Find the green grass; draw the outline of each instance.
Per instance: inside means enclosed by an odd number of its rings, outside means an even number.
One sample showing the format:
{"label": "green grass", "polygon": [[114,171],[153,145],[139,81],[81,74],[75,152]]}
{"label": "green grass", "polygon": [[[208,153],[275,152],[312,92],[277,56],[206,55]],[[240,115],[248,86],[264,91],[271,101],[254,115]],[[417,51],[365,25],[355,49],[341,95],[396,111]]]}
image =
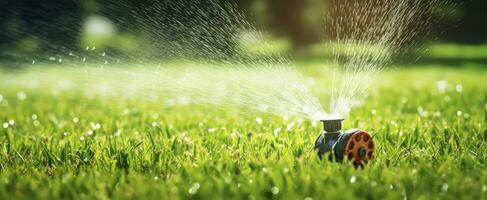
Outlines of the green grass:
{"label": "green grass", "polygon": [[[237,110],[214,110],[210,107],[169,106],[142,98],[129,99],[93,96],[77,91],[54,92],[42,87],[16,87],[12,80],[28,83],[32,80],[22,75],[26,72],[0,72],[0,126],[12,122],[7,128],[0,127],[0,199],[135,199],[260,199],[265,198],[288,199],[424,199],[485,199],[487,195],[487,134],[486,130],[487,94],[487,70],[483,68],[444,68],[440,66],[414,66],[410,68],[398,68],[381,74],[371,95],[361,107],[355,109],[345,123],[346,128],[358,127],[372,133],[377,146],[375,157],[363,170],[357,170],[349,163],[338,164],[319,159],[312,150],[314,141],[321,128],[306,120],[286,131],[291,121],[279,117],[263,115],[239,115]],[[309,64],[299,70],[317,80],[313,90],[325,102],[327,91],[318,86],[328,77],[317,65]],[[437,85],[440,80],[446,81],[447,86],[444,93],[440,92]],[[456,92],[456,84],[461,84],[462,92]],[[256,116],[264,119],[262,124],[256,123]],[[277,128],[283,128],[279,134],[273,134]]]}

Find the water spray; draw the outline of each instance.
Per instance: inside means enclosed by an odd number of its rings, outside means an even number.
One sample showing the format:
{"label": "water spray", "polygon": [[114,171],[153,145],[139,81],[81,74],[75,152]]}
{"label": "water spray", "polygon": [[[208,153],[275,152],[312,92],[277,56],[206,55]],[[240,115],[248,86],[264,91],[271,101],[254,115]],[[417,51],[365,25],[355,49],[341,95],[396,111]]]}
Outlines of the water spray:
{"label": "water spray", "polygon": [[357,129],[350,129],[342,133],[341,131],[343,119],[336,118],[338,119],[323,119],[324,130],[318,137],[315,143],[315,148],[317,151],[319,157],[322,158],[324,154],[329,153],[329,159],[339,162],[343,161],[345,157],[349,160],[353,160],[354,165],[357,167],[367,163],[372,157],[375,150],[375,146],[370,134],[365,131]]}

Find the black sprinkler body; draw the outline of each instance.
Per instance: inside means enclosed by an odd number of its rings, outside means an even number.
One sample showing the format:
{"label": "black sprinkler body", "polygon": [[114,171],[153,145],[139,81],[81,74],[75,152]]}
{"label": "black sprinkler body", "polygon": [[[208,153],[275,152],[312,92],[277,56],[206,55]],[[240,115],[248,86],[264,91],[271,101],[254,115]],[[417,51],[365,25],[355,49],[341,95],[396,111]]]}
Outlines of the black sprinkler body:
{"label": "black sprinkler body", "polygon": [[324,130],[318,137],[315,143],[315,148],[317,151],[319,157],[322,158],[324,154],[330,152],[329,157],[330,160],[335,160],[339,162],[343,161],[345,155],[349,160],[353,160],[355,166],[362,166],[368,162],[372,157],[373,153],[375,150],[375,146],[369,133],[358,129],[350,129],[342,133],[341,131],[343,119],[327,119],[322,121],[324,126]]}

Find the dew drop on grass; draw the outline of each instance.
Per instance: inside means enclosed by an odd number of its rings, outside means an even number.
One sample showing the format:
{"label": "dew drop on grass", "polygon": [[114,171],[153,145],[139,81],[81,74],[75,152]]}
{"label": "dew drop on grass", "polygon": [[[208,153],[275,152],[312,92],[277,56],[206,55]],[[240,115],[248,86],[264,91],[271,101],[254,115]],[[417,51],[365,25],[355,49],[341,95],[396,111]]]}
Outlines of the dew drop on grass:
{"label": "dew drop on grass", "polygon": [[279,192],[279,188],[275,186],[271,188],[271,191],[273,195],[277,195]]}
{"label": "dew drop on grass", "polygon": [[461,93],[463,90],[463,86],[461,84],[457,84],[455,88],[457,93]]}
{"label": "dew drop on grass", "polygon": [[462,111],[457,111],[457,115],[459,118],[462,114]]}
{"label": "dew drop on grass", "polygon": [[157,122],[152,122],[152,126],[155,127],[157,126]]}
{"label": "dew drop on grass", "polygon": [[79,118],[78,117],[74,117],[73,119],[73,123],[78,123],[79,122]]}
{"label": "dew drop on grass", "polygon": [[281,128],[276,128],[273,132],[275,137],[279,137],[278,136],[281,131]]}
{"label": "dew drop on grass", "polygon": [[232,181],[233,180],[229,177],[226,177],[224,180],[224,181],[226,184],[230,184]]}
{"label": "dew drop on grass", "polygon": [[40,124],[41,123],[37,120],[34,120],[33,123],[34,126],[39,126]]}
{"label": "dew drop on grass", "polygon": [[442,186],[441,190],[443,191],[441,192],[447,192],[448,191],[448,187],[449,187],[447,183],[443,183]]}
{"label": "dew drop on grass", "polygon": [[[261,117],[257,117],[256,120],[256,121],[258,124],[262,124],[263,120]],[[486,104],[486,106],[487,106],[487,105]]]}
{"label": "dew drop on grass", "polygon": [[87,133],[89,137],[90,136],[93,135],[93,131],[91,130],[90,129]]}
{"label": "dew drop on grass", "polygon": [[439,91],[441,92],[439,93],[445,93],[447,85],[447,81],[443,80],[441,80],[437,82],[437,86]]}
{"label": "dew drop on grass", "polygon": [[305,197],[304,200],[314,200],[310,197]]}
{"label": "dew drop on grass", "polygon": [[3,125],[3,129],[4,127],[5,129],[9,127],[9,124],[8,123],[4,123]]}
{"label": "dew drop on grass", "polygon": [[122,131],[119,129],[115,132],[115,136],[118,136],[116,137],[120,136]]}
{"label": "dew drop on grass", "polygon": [[19,91],[18,93],[17,91],[17,96],[18,100],[22,100],[21,101],[25,100],[27,96],[25,92],[23,91]]}
{"label": "dew drop on grass", "polygon": [[483,185],[482,188],[482,192],[486,192],[487,190],[487,185]]}
{"label": "dew drop on grass", "polygon": [[81,142],[82,141],[85,139],[82,135],[80,138]]}
{"label": "dew drop on grass", "polygon": [[292,130],[292,129],[295,125],[295,122],[294,121],[292,122],[287,126],[286,131],[288,131],[288,132]]}
{"label": "dew drop on grass", "polygon": [[371,187],[376,187],[378,185],[377,182],[373,181],[371,183]]}
{"label": "dew drop on grass", "polygon": [[192,184],[188,191],[189,193],[193,195],[197,193],[199,188],[200,188],[200,184],[197,182],[196,182]]}
{"label": "dew drop on grass", "polygon": [[154,179],[156,181],[160,178],[157,176],[155,176]]}
{"label": "dew drop on grass", "polygon": [[38,116],[36,114],[32,114],[31,118],[33,119],[31,120],[37,120]]}
{"label": "dew drop on grass", "polygon": [[69,133],[68,132],[64,132],[63,134],[64,136],[68,136]]}
{"label": "dew drop on grass", "polygon": [[352,184],[356,182],[356,177],[354,176],[353,175],[350,179],[350,183],[352,183]]}
{"label": "dew drop on grass", "polygon": [[[0,93],[0,102],[4,101],[3,100],[3,97]],[[487,109],[487,104],[486,107]]]}
{"label": "dew drop on grass", "polygon": [[8,124],[9,122],[9,126],[10,124],[11,126],[15,124],[15,121],[13,120],[9,120]]}

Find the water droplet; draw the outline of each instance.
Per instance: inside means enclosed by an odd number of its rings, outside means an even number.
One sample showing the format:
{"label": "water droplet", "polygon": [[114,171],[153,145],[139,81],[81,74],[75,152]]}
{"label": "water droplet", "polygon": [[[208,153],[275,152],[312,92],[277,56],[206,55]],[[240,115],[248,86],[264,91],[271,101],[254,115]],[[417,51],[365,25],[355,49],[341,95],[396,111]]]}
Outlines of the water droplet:
{"label": "water droplet", "polygon": [[64,132],[63,135],[66,136],[70,133],[68,132]]}
{"label": "water droplet", "polygon": [[233,180],[229,177],[226,177],[224,180],[224,181],[226,184],[230,184],[232,181]]}
{"label": "water droplet", "polygon": [[41,123],[37,120],[34,120],[33,123],[34,126],[39,126],[40,124]]}
{"label": "water droplet", "polygon": [[356,177],[354,176],[353,175],[350,179],[350,183],[352,183],[352,184],[356,182]]}
{"label": "water droplet", "polygon": [[5,129],[9,127],[9,124],[8,123],[4,123],[3,125],[3,129],[4,127]]}
{"label": "water droplet", "polygon": [[287,126],[286,131],[289,131],[287,132],[291,131],[291,129],[295,126],[295,122],[294,121],[292,122]]}
{"label": "water droplet", "polygon": [[445,102],[449,102],[451,100],[450,95],[449,97],[448,95],[444,97],[444,100]]}
{"label": "water droplet", "polygon": [[273,195],[277,195],[279,192],[279,188],[275,186],[271,188],[271,191]]}
{"label": "water droplet", "polygon": [[208,132],[211,133],[215,132],[216,128],[208,128]]}
{"label": "water droplet", "polygon": [[21,101],[25,100],[27,96],[25,92],[21,91],[19,91],[18,93],[17,91],[17,96],[18,100],[22,100]]}
{"label": "water droplet", "polygon": [[274,136],[277,137],[278,137],[279,134],[281,130],[281,128],[277,128],[272,132],[274,132]]}
{"label": "water droplet", "polygon": [[462,111],[457,111],[457,116],[461,117],[460,116],[462,115]]}
{"label": "water droplet", "polygon": [[9,126],[10,124],[11,126],[15,124],[15,121],[13,120],[9,120],[8,124],[9,122]]}
{"label": "water droplet", "polygon": [[78,123],[79,122],[79,118],[75,117],[73,119],[73,123]]}
{"label": "water droplet", "polygon": [[155,127],[157,126],[157,122],[152,122],[152,126]]}
{"label": "water droplet", "polygon": [[483,185],[482,188],[482,192],[486,192],[487,190],[487,185]]}
{"label": "water droplet", "polygon": [[91,130],[90,130],[86,133],[90,136],[93,135],[93,131]]}
{"label": "water droplet", "polygon": [[[258,124],[262,124],[263,120],[261,117],[257,117],[256,120],[256,121]],[[486,107],[487,109],[487,104]]]}
{"label": "water droplet", "polygon": [[200,184],[197,182],[195,183],[193,183],[189,189],[188,192],[192,195],[196,194],[197,193],[199,188],[200,188]]}
{"label": "water droplet", "polygon": [[305,197],[304,200],[314,200],[310,197]]}
{"label": "water droplet", "polygon": [[437,86],[439,91],[441,92],[439,93],[445,93],[447,85],[447,81],[443,80],[441,80],[437,82]]}
{"label": "water droplet", "polygon": [[444,183],[442,185],[441,191],[442,189],[442,192],[447,192],[448,190],[448,186],[449,188],[448,184]]}
{"label": "water droplet", "polygon": [[33,119],[31,120],[35,120],[39,117],[35,114],[32,114],[31,118]]}
{"label": "water droplet", "polygon": [[[3,97],[0,93],[0,102],[4,101],[3,100]],[[487,108],[487,103],[486,105],[486,110]]]}
{"label": "water droplet", "polygon": [[249,184],[253,183],[252,179],[249,179],[248,182]]}
{"label": "water droplet", "polygon": [[373,181],[372,180],[371,185],[373,187],[375,187],[379,184],[377,182]]}
{"label": "water droplet", "polygon": [[154,179],[155,180],[157,181],[159,178],[158,176],[155,176]]}
{"label": "water droplet", "polygon": [[119,129],[117,129],[116,133],[115,131],[115,136],[120,136],[122,131]]}
{"label": "water droplet", "polygon": [[395,188],[394,187],[391,183],[389,186],[389,187],[391,190]]}
{"label": "water droplet", "polygon": [[82,136],[80,136],[80,140],[83,141],[85,138]]}
{"label": "water droplet", "polygon": [[461,84],[457,84],[455,88],[456,90],[456,92],[461,93],[463,90],[463,86]]}
{"label": "water droplet", "polygon": [[151,116],[155,119],[158,119],[159,115],[158,113],[155,113]]}

